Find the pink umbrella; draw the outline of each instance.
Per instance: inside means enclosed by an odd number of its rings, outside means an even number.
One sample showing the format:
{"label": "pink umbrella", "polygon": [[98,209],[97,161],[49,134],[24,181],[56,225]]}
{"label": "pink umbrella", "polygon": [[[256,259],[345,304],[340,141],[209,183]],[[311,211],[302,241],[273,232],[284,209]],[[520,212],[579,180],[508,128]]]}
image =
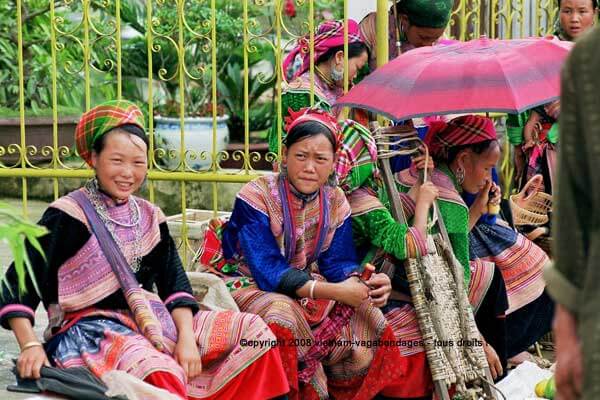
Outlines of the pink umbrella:
{"label": "pink umbrella", "polygon": [[437,114],[480,112],[519,112],[558,99],[560,90],[560,71],[573,43],[550,39],[533,38],[520,40],[498,40],[482,38],[472,41],[414,49],[398,57],[366,77],[337,102],[335,106],[348,106],[366,109],[393,119],[400,120]]}

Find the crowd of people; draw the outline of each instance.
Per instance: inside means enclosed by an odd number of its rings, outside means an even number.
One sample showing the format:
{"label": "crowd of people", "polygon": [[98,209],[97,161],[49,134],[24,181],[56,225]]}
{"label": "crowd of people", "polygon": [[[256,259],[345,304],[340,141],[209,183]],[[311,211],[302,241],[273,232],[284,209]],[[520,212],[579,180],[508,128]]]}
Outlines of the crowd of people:
{"label": "crowd of people", "polygon": [[[306,399],[432,399],[433,384],[403,261],[418,258],[427,251],[428,217],[435,203],[447,230],[451,248],[463,271],[465,286],[492,378],[499,381],[511,367],[526,360],[537,361],[527,350],[551,329],[557,299],[557,320],[566,321],[558,345],[578,344],[576,315],[588,315],[589,348],[597,347],[594,308],[579,303],[586,296],[597,296],[585,280],[587,248],[568,249],[581,224],[594,224],[574,209],[577,193],[592,187],[590,166],[575,154],[575,147],[587,142],[590,156],[596,139],[581,134],[579,115],[589,117],[590,126],[597,126],[598,115],[578,114],[563,100],[563,112],[570,118],[561,131],[570,138],[558,169],[554,166],[561,101],[509,117],[509,137],[515,148],[515,164],[520,178],[543,172],[546,191],[553,193],[556,170],[566,193],[558,209],[572,220],[557,225],[557,266],[548,271],[548,290],[542,272],[550,256],[490,208],[501,202],[503,191],[495,173],[502,151],[492,119],[470,114],[430,123],[424,140],[429,156],[422,154],[405,163],[394,163],[393,176],[407,222],[396,221],[379,166],[377,146],[367,126],[370,116],[355,109],[344,122],[334,106],[343,92],[344,75],[351,81],[376,69],[375,14],[370,14],[359,23],[348,21],[348,69],[344,71],[344,23],[335,20],[320,24],[314,38],[314,86],[311,81],[308,39],[302,39],[282,64],[286,80],[282,94],[283,126],[274,125],[269,135],[269,148],[281,156],[275,172],[246,184],[237,194],[230,219],[211,221],[200,251],[202,268],[222,278],[240,311],[209,311],[198,306],[161,209],[134,194],[148,175],[148,145],[143,114],[137,106],[125,100],[106,102],[84,113],[76,129],[77,151],[95,172],[95,177],[81,188],[52,202],[39,223],[50,232],[40,239],[43,255],[29,244],[28,253],[40,291],[28,275],[25,294],[21,294],[15,267],[9,267],[0,299],[0,325],[13,331],[22,351],[16,365],[19,377],[37,379],[44,364],[60,368],[87,367],[97,378],[116,368],[183,399],[273,398]],[[436,45],[448,24],[454,1],[402,0],[389,11],[390,59],[416,47]],[[576,40],[598,21],[597,0],[559,0],[558,40]],[[568,399],[582,393],[580,359],[568,359],[558,373]],[[571,102],[588,87],[568,80],[591,59],[583,49],[565,72]],[[35,310],[42,303],[51,321],[41,343],[33,332]],[[599,41],[598,31],[586,38],[589,48]],[[590,394],[594,371],[585,372]],[[368,277],[363,273],[373,265],[376,270]],[[430,178],[422,183],[423,169]],[[592,233],[582,240],[594,242]]]}

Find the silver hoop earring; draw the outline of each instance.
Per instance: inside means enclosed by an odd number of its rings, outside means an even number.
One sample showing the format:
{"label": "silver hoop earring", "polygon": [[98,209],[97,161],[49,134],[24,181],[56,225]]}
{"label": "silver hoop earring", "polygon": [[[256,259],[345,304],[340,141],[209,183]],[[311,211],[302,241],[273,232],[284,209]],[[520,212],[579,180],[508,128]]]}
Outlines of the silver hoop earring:
{"label": "silver hoop earring", "polygon": [[461,167],[459,167],[456,172],[455,174],[457,181],[458,184],[461,185],[464,183],[465,176],[465,172],[463,168]]}

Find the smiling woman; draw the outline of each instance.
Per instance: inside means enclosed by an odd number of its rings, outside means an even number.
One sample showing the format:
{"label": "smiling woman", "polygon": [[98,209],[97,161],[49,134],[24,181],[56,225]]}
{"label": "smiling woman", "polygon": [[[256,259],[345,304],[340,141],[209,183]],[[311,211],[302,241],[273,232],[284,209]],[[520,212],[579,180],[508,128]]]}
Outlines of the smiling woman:
{"label": "smiling woman", "polygon": [[[41,366],[51,361],[60,368],[85,367],[99,378],[111,370],[122,370],[141,380],[166,390],[184,399],[239,398],[241,389],[245,391],[244,398],[255,399],[272,398],[287,393],[288,387],[279,352],[272,344],[276,339],[259,316],[241,313],[200,311],[168,228],[165,216],[159,208],[134,194],[143,182],[147,169],[147,147],[142,111],[131,102],[119,100],[101,104],[83,115],[76,129],[76,141],[79,154],[95,171],[96,177],[81,188],[53,202],[43,215],[40,224],[48,228],[49,234],[41,238],[37,247],[43,249],[45,260],[30,243],[27,249],[32,268],[40,285],[40,292],[34,291],[31,279],[26,280],[27,294],[17,297],[18,280],[14,264],[8,270],[0,298],[0,325],[13,330],[21,349],[17,364],[18,374],[24,378],[39,378]],[[41,301],[46,309],[51,323],[46,332],[44,346],[38,341],[32,328],[35,310]],[[261,347],[243,346],[261,338]]]}
{"label": "smiling woman", "polygon": [[132,124],[126,124],[110,131],[109,133],[103,136],[94,143],[94,149],[91,156],[91,164],[96,172],[96,177],[101,188],[118,202],[123,202],[139,189],[147,174],[148,164],[147,152],[148,146],[148,140],[144,132],[139,126]]}

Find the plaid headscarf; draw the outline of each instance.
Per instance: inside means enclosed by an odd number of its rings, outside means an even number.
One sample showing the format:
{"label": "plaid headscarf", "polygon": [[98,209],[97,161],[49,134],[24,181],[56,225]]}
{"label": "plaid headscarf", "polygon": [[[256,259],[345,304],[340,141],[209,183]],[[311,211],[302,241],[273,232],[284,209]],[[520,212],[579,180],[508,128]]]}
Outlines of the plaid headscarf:
{"label": "plaid headscarf", "polygon": [[342,134],[337,121],[333,115],[321,109],[306,107],[294,112],[290,107],[288,110],[289,116],[285,118],[285,131],[289,134],[293,128],[302,123],[311,121],[320,123],[331,132],[335,142],[334,149],[334,153],[338,152],[342,144]]}
{"label": "plaid headscarf", "polygon": [[[344,25],[343,21],[327,21],[320,24],[314,37],[314,60],[315,62],[330,49],[344,45]],[[310,68],[310,38],[308,35],[299,39],[297,45],[288,55],[283,63],[283,70],[285,78],[290,81],[301,75]],[[352,19],[348,19],[348,43],[363,42],[358,23]],[[299,60],[295,61],[298,56]]]}
{"label": "plaid headscarf", "polygon": [[347,195],[365,184],[370,177],[375,178],[375,181],[380,178],[380,173],[377,164],[377,147],[374,139],[370,131],[362,125],[352,120],[346,120],[342,125],[343,140],[335,170],[339,185]]}
{"label": "plaid headscarf", "polygon": [[407,15],[410,23],[416,26],[430,28],[445,28],[449,22],[455,0],[398,0],[399,13]]}
{"label": "plaid headscarf", "polygon": [[83,114],[76,128],[75,137],[76,147],[81,158],[85,160],[87,164],[91,166],[91,154],[94,143],[101,137],[113,129],[128,124],[136,125],[145,131],[144,117],[142,111],[132,102],[125,100],[112,100],[101,104],[91,109]]}
{"label": "plaid headscarf", "polygon": [[447,122],[441,121],[434,121],[430,125],[425,138],[425,142],[429,149],[430,154],[435,158],[447,160],[449,148],[464,145],[475,144],[490,140],[495,140],[497,137],[493,122],[490,118],[474,115],[467,115],[455,118]]}

